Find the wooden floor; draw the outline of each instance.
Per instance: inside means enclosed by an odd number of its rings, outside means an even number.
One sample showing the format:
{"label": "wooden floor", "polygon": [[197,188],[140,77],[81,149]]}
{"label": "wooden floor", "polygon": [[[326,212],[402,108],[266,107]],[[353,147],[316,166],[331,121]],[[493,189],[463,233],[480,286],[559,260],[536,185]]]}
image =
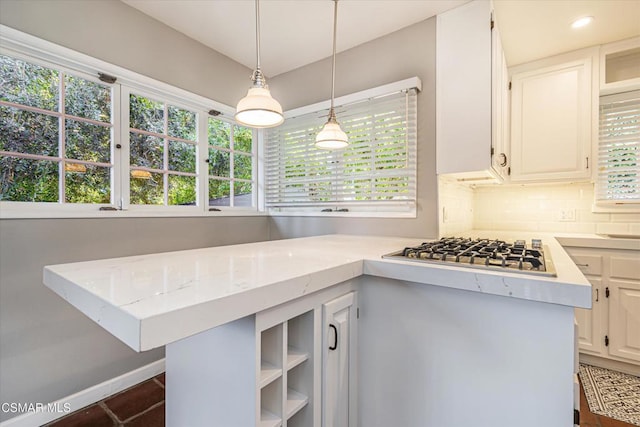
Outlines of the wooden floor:
{"label": "wooden floor", "polygon": [[[165,427],[165,407],[164,403],[165,391],[165,376],[162,374],[95,404],[82,409],[46,426],[49,427]],[[581,386],[580,407],[580,427],[633,427],[632,425],[599,415],[592,414],[589,409],[584,392]]]}

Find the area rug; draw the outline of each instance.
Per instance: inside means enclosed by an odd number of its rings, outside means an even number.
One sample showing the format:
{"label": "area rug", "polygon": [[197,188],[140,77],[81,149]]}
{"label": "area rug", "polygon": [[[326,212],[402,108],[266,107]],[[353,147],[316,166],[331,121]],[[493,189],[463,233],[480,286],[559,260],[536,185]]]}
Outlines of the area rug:
{"label": "area rug", "polygon": [[588,365],[580,364],[580,378],[591,413],[602,415],[640,427],[640,377]]}

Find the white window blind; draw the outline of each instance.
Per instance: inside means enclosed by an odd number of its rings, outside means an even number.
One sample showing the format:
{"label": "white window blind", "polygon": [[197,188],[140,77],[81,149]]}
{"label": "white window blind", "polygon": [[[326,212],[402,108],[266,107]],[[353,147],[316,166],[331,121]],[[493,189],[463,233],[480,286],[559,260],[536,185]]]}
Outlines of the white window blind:
{"label": "white window blind", "polygon": [[598,203],[640,203],[640,91],[633,91],[624,93],[600,97],[600,110],[598,160],[598,173],[596,189],[596,198]]}
{"label": "white window blind", "polygon": [[337,118],[349,138],[349,146],[343,150],[333,151],[317,149],[314,145],[316,135],[326,120],[328,109],[287,119],[280,127],[269,129],[265,147],[266,182],[265,201],[268,208],[284,211],[288,209],[304,209],[318,212],[330,210],[336,211],[357,210],[394,211],[416,205],[417,95],[414,88],[341,106],[336,109]]}

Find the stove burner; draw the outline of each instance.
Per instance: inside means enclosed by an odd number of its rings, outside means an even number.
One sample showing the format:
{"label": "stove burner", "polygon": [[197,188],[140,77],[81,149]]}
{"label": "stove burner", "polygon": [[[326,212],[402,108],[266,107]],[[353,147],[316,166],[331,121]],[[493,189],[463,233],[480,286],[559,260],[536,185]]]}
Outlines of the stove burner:
{"label": "stove burner", "polygon": [[457,263],[462,266],[468,266],[480,268],[485,267],[501,269],[507,269],[514,272],[537,273],[555,276],[555,274],[549,266],[549,262],[545,260],[541,242],[537,240],[533,241],[533,245],[529,249],[525,240],[516,240],[513,244],[501,240],[456,238],[443,238],[437,241],[425,242],[415,247],[408,247],[399,252],[383,256],[383,258],[404,258],[417,261]]}

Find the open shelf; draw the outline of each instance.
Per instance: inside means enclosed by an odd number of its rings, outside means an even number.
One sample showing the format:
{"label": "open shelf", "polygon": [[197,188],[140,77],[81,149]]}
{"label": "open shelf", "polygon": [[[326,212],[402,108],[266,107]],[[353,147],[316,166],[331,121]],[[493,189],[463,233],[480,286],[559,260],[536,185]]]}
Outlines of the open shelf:
{"label": "open shelf", "polygon": [[260,357],[257,368],[257,389],[259,396],[257,415],[259,427],[306,427],[317,424],[318,419],[314,419],[316,412],[314,397],[314,347],[315,343],[314,330],[316,311],[311,309],[296,315],[288,313],[284,316],[270,319],[263,329],[258,329],[259,336]]}
{"label": "open shelf", "polygon": [[259,387],[262,388],[266,386],[278,378],[282,375],[282,369],[275,366],[266,361],[262,360],[261,363],[260,379],[259,383]]}
{"label": "open shelf", "polygon": [[288,388],[287,391],[287,398],[285,412],[287,419],[290,418],[294,415],[300,410],[306,406],[309,400],[308,397],[292,389]]}
{"label": "open shelf", "polygon": [[297,349],[289,345],[287,352],[287,358],[286,365],[287,371],[302,363],[309,358],[309,354],[306,352]]}
{"label": "open shelf", "polygon": [[282,425],[282,419],[277,416],[263,409],[261,412],[260,427],[278,427]]}

